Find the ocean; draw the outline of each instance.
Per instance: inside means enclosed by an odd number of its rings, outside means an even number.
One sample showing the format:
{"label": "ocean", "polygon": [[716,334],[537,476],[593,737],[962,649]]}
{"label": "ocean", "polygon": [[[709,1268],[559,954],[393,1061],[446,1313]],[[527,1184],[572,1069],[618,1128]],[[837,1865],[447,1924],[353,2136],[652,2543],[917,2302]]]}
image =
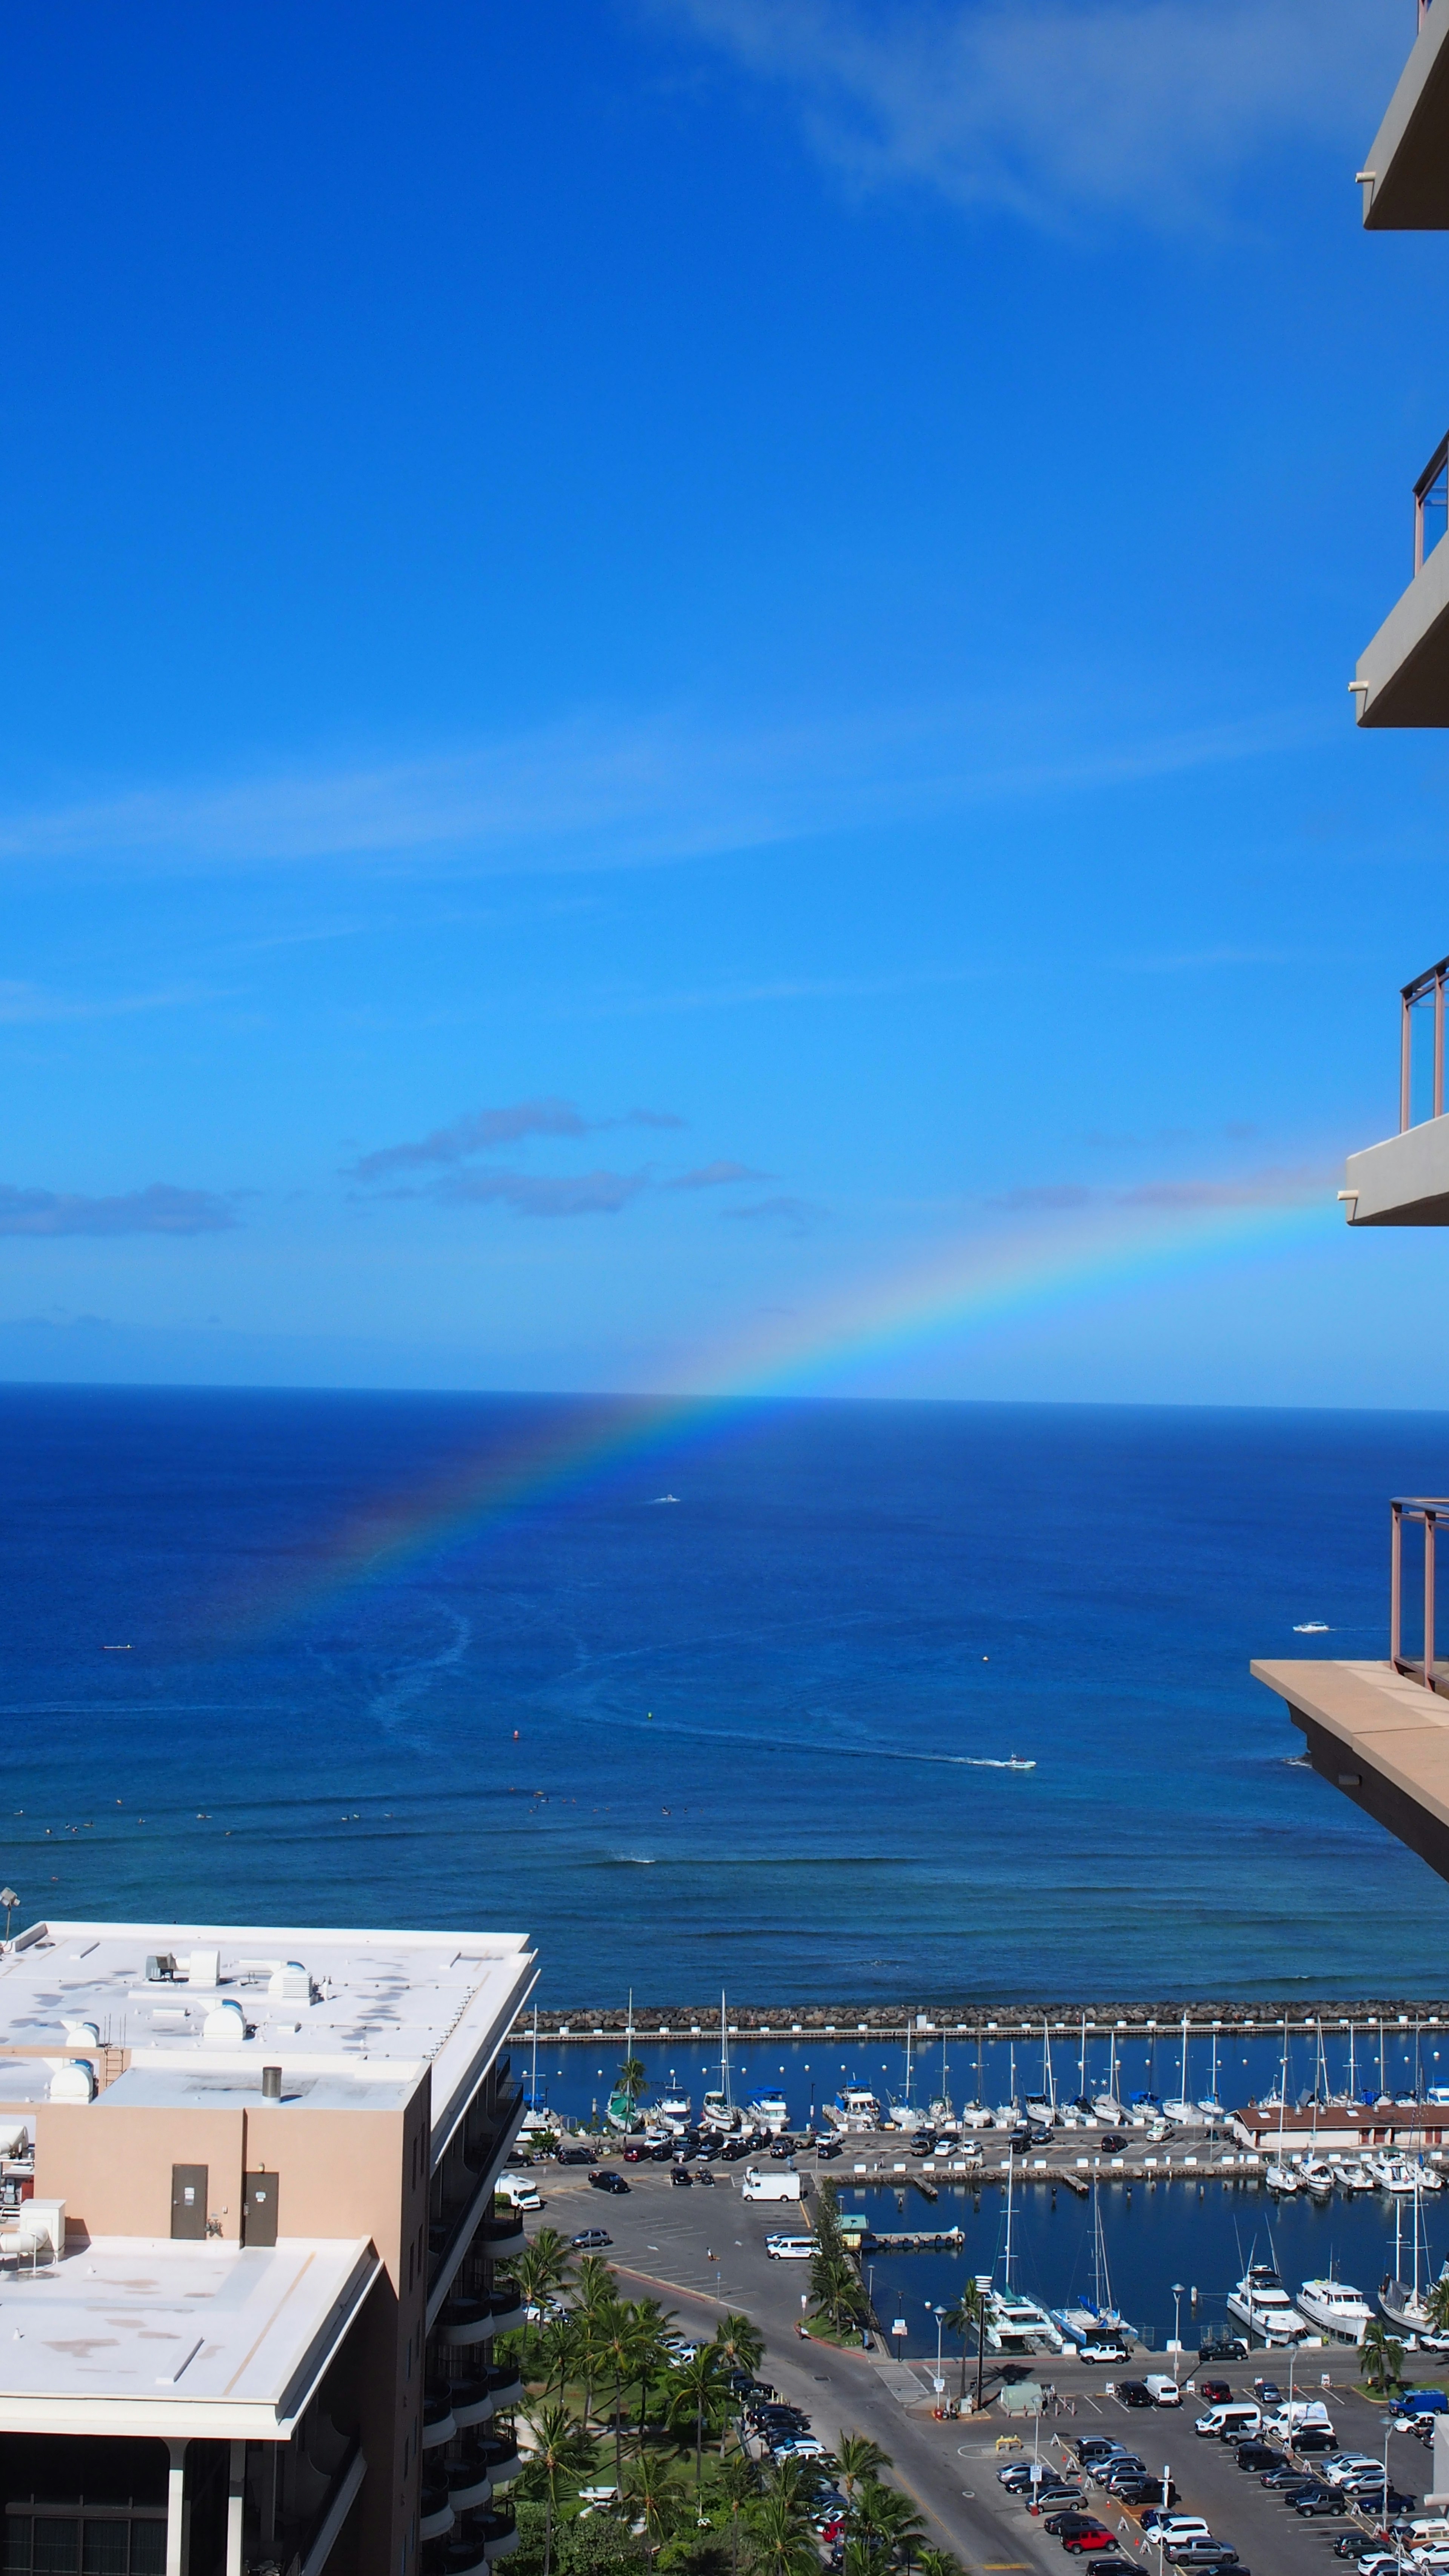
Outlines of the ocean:
{"label": "ocean", "polygon": [[1430,1992],[1449,1931],[1449,1888],[1294,1761],[1301,1739],[1247,1670],[1250,1656],[1386,1652],[1388,1495],[1442,1487],[1443,1421],[1414,1415],[847,1402],[742,1407],[672,1440],[642,1407],[593,1400],[20,1387],[0,1390],[0,1578],[8,1813],[0,1863],[27,1920],[41,1915],[524,1928],[538,1939],[547,2004],[807,2001],[1276,1996]]}

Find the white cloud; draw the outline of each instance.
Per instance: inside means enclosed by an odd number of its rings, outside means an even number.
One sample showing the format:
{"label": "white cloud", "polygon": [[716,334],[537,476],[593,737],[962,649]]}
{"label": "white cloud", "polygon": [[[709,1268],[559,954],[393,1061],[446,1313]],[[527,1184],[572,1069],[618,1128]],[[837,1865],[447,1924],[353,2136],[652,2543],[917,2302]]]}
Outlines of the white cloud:
{"label": "white cloud", "polygon": [[[961,704],[851,711],[828,723],[727,728],[673,716],[610,721],[596,716],[413,761],[271,774],[233,783],[175,784],[0,813],[0,864],[205,870],[364,865],[375,870],[453,869],[468,874],[631,867],[796,841],[826,832],[929,819],[987,804],[1072,795],[1306,746],[1324,739],[1338,713],[1285,709],[1244,720],[1179,728],[1127,723],[1093,704],[1085,684],[1064,679],[1058,693],[1042,682],[1016,704],[979,692]],[[129,1006],[150,1007],[179,996],[153,996]]]}
{"label": "white cloud", "polygon": [[651,14],[684,29],[795,96],[813,147],[857,184],[922,183],[958,203],[997,205],[1036,222],[1058,222],[1069,209],[1122,210],[1156,223],[1223,219],[1235,175],[1264,148],[1304,138],[1352,154],[1367,148],[1413,35],[1408,0],[653,0]]}

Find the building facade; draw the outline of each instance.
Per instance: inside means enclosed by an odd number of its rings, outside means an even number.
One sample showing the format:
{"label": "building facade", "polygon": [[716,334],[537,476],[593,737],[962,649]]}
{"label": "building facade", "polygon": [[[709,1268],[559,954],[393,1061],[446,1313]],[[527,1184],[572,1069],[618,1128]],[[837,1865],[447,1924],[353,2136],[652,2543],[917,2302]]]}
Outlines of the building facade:
{"label": "building facade", "polygon": [[516,2545],[506,2491],[518,2468],[511,2419],[520,2384],[493,2341],[523,2321],[506,2265],[524,2242],[516,2214],[495,2214],[494,2191],[524,2108],[502,2047],[536,1973],[533,1953],[516,1935],[36,1923],[0,1951],[0,2565],[20,2576],[477,2576]]}
{"label": "building facade", "polygon": [[[1449,1498],[1385,1495],[1386,1587],[1390,1650],[1387,1659],[1255,1662],[1253,1673],[1285,1701],[1316,1771],[1449,1878],[1449,1662],[1438,1653],[1435,1580],[1440,1523],[1449,1521]],[[1444,1027],[1449,958],[1414,975],[1399,993],[1398,1132],[1349,1155],[1342,1198],[1349,1227],[1449,1225],[1449,1116],[1445,1115]],[[1407,586],[1359,659],[1351,688],[1361,728],[1449,726],[1449,436],[1444,436],[1414,483],[1405,523]],[[1416,38],[1359,178],[1364,226],[1371,232],[1449,230],[1449,0],[1417,0]]]}

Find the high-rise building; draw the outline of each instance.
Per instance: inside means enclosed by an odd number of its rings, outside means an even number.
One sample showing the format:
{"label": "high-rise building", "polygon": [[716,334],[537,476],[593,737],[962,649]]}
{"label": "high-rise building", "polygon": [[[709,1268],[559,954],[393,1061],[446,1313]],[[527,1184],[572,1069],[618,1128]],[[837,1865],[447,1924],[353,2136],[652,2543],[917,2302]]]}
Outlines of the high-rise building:
{"label": "high-rise building", "polygon": [[0,1949],[0,2564],[8,2576],[390,2576],[478,2576],[517,2543],[505,2491],[518,2469],[511,2414],[520,2391],[512,2365],[494,2361],[493,2338],[523,2321],[505,2263],[524,2243],[516,2214],[495,2214],[494,2187],[523,2115],[503,2044],[535,1977],[532,1951],[514,1935],[42,1921]]}
{"label": "high-rise building", "polygon": [[[1436,1551],[1440,1524],[1449,1522],[1449,1499],[1384,1497],[1390,1649],[1387,1661],[1257,1661],[1252,1671],[1287,1703],[1315,1770],[1449,1878],[1449,1662],[1439,1656],[1435,1611]],[[1342,1199],[1348,1224],[1354,1227],[1449,1225],[1449,1118],[1444,1115],[1444,1026],[1449,959],[1441,959],[1401,988],[1398,1132],[1349,1156]],[[1449,438],[1443,438],[1412,488],[1412,579],[1358,662],[1352,688],[1360,726],[1449,726]],[[1418,34],[1360,176],[1365,227],[1371,231],[1449,230],[1449,0],[1418,0]]]}

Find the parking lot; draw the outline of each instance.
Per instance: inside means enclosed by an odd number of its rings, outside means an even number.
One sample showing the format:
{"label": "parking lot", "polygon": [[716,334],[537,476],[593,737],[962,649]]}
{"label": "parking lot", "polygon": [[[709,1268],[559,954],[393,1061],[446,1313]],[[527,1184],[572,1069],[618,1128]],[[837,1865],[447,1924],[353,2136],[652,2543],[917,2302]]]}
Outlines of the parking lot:
{"label": "parking lot", "polygon": [[[984,2418],[935,2421],[928,2370],[800,2339],[808,2267],[767,2258],[766,2236],[797,2228],[810,2205],[744,2203],[735,2186],[738,2169],[718,2169],[714,2186],[675,2189],[663,2168],[629,2167],[630,2193],[616,2197],[591,2189],[581,2169],[546,2167],[536,2175],[546,2207],[526,2225],[606,2229],[612,2241],[606,2252],[627,2291],[662,2296],[684,2326],[709,2336],[722,2309],[746,2310],[768,2339],[761,2375],[810,2415],[814,2429],[832,2449],[844,2430],[867,2433],[893,2457],[896,2476],[936,2527],[933,2536],[972,2569],[994,2576],[1079,2565],[1022,2505],[1005,2497],[997,2481],[998,2440],[1013,2433],[1056,2465],[1078,2435],[1094,2431],[1124,2442],[1157,2474],[1166,2463],[1178,2490],[1178,2510],[1203,2515],[1215,2537],[1230,2544],[1252,2576],[1338,2576],[1333,2545],[1347,2518],[1306,2522],[1237,2467],[1233,2448],[1194,2435],[1195,2395],[1179,2409],[1130,2410],[1107,2393],[1101,2374],[1082,2364],[1044,2359],[1039,2366],[1062,2411],[1009,2425],[996,2405]],[[1381,2460],[1385,2442],[1382,2410],[1352,2393],[1353,2356],[1346,2350],[1313,2355],[1312,2383],[1299,2393],[1325,2396],[1341,2442]],[[1389,2435],[1390,2476],[1420,2498],[1429,2485],[1430,2455],[1406,2432]],[[1086,2507],[1119,2534],[1124,2548],[1155,2572],[1159,2560],[1134,2519],[1089,2487]],[[1240,2395],[1250,2395],[1252,2376],[1276,2364],[1260,2353],[1249,2365],[1212,2366]],[[1130,2374],[1172,2368],[1171,2357],[1136,2354]],[[958,2374],[948,2368],[947,2389],[954,2394]],[[1323,2369],[1335,2384],[1320,2392]]]}

